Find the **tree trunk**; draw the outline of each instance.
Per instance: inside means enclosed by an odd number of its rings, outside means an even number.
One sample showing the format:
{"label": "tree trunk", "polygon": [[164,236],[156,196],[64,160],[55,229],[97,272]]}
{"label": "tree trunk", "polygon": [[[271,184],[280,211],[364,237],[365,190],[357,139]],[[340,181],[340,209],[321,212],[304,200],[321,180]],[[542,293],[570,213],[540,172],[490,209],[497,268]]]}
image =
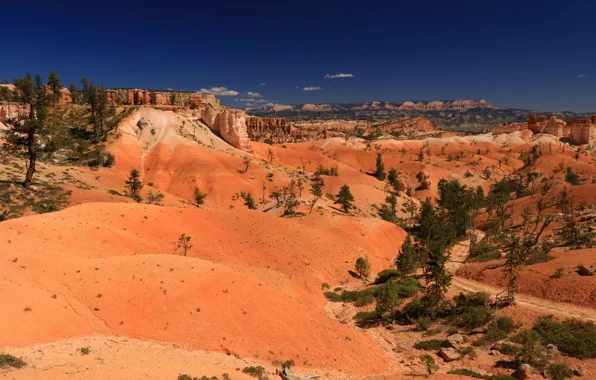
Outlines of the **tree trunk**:
{"label": "tree trunk", "polygon": [[23,182],[23,186],[24,188],[28,188],[30,187],[35,170],[36,158],[37,158],[35,153],[30,152],[29,157],[29,162],[28,169],[27,169],[25,181]]}
{"label": "tree trunk", "polygon": [[31,184],[34,172],[35,172],[35,166],[37,158],[37,154],[35,144],[35,136],[36,132],[34,128],[30,128],[28,132],[28,158],[29,164],[26,173],[25,181],[23,183],[23,188],[29,188]]}

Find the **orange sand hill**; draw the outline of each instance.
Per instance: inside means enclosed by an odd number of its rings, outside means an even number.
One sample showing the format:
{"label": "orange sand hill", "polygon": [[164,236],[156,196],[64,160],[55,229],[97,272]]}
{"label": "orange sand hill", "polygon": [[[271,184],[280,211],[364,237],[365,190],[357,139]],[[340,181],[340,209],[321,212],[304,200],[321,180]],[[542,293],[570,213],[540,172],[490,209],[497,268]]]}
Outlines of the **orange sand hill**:
{"label": "orange sand hill", "polygon": [[[389,266],[405,233],[393,224],[370,220],[365,223],[348,217],[323,218],[315,215],[301,219],[284,219],[257,212],[178,209],[132,204],[85,204],[55,213],[7,221],[0,225],[0,260],[4,261],[0,295],[3,311],[0,318],[2,345],[22,345],[98,333],[184,343],[195,349],[229,351],[246,357],[258,355],[265,358],[270,350],[285,358],[298,358],[317,367],[328,367],[359,373],[379,373],[387,370],[387,359],[364,333],[349,328],[329,319],[323,312],[322,282],[338,283],[349,279],[348,271],[358,256],[369,255],[374,272]],[[193,247],[187,257],[174,253],[174,243],[183,232],[192,237]]]}

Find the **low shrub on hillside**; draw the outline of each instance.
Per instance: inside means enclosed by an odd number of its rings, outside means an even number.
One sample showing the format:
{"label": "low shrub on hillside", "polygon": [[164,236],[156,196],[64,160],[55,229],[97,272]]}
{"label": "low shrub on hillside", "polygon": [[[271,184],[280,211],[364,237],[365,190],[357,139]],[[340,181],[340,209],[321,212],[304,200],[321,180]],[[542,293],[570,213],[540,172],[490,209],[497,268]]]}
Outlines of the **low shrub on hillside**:
{"label": "low shrub on hillside", "polygon": [[448,321],[458,327],[464,329],[469,330],[480,327],[489,322],[492,317],[490,310],[490,296],[488,293],[478,292],[478,293],[460,294],[454,297],[455,306],[451,311]]}
{"label": "low shrub on hillside", "polygon": [[10,367],[17,368],[21,368],[27,365],[27,363],[21,359],[9,354],[0,354],[0,368],[6,368]]}
{"label": "low shrub on hillside", "polygon": [[538,333],[545,344],[553,344],[557,346],[559,350],[569,356],[581,359],[587,359],[596,358],[596,325],[592,322],[586,322],[574,319],[568,319],[561,322],[556,321],[550,318],[544,318],[534,325],[532,330]]}
{"label": "low shrub on hillside", "polygon": [[481,338],[474,342],[474,345],[478,345],[491,344],[503,339],[504,339],[510,334],[518,327],[511,317],[506,316],[502,316],[497,318],[491,323],[487,326],[487,333]]}
{"label": "low shrub on hillside", "polygon": [[413,348],[420,350],[433,351],[437,351],[441,348],[443,341],[444,340],[436,339],[431,339],[433,340],[420,341],[414,344]]}

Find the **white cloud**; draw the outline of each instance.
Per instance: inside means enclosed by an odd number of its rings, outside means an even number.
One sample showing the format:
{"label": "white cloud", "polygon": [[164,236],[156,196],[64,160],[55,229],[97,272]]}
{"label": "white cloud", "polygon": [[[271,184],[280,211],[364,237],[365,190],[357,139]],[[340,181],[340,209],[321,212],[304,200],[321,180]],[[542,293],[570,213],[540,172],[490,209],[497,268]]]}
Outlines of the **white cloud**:
{"label": "white cloud", "polygon": [[167,91],[173,91],[173,88],[166,88]]}
{"label": "white cloud", "polygon": [[244,102],[253,102],[257,100],[253,98],[245,98],[243,99],[239,99],[239,101]]}
{"label": "white cloud", "polygon": [[261,97],[264,96],[259,93],[255,92],[250,92],[250,91],[245,94],[252,97]]}
{"label": "white cloud", "polygon": [[590,76],[587,74],[580,74],[575,77],[578,79]]}
{"label": "white cloud", "polygon": [[247,103],[246,105],[247,109],[251,109],[260,108],[258,109],[266,108],[270,108],[281,105],[277,103],[268,102],[270,103],[261,104],[253,103]]}
{"label": "white cloud", "polygon": [[305,87],[304,86],[303,91],[317,91],[322,89],[319,87]]}
{"label": "white cloud", "polygon": [[239,95],[239,92],[232,90],[230,90],[225,87],[214,87],[210,89],[207,89],[203,88],[198,92],[203,93],[207,93],[220,96],[235,96]]}
{"label": "white cloud", "polygon": [[260,82],[260,87],[266,87],[267,85],[267,83],[262,82],[261,84]]}
{"label": "white cloud", "polygon": [[325,79],[346,78],[351,78],[355,76],[354,74],[348,73],[340,73],[338,74],[326,74]]}

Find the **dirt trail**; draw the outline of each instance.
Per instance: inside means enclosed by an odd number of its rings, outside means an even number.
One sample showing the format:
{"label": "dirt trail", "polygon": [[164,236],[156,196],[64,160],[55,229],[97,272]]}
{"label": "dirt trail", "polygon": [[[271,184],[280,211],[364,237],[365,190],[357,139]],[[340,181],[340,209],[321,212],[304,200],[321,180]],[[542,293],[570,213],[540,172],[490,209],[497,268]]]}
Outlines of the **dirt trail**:
{"label": "dirt trail", "polygon": [[[563,303],[558,303],[518,293],[516,295],[516,303],[520,306],[530,308],[541,313],[550,314],[555,314],[562,317],[588,320],[596,322],[596,310]],[[452,282],[452,289],[457,289],[472,292],[486,292],[494,296],[505,291],[504,289],[485,284],[480,282],[456,276],[454,276]],[[469,239],[459,243],[453,247],[451,259],[447,264],[447,268],[453,273],[464,263],[468,256],[469,252]],[[479,231],[478,241],[482,240],[484,234]]]}

